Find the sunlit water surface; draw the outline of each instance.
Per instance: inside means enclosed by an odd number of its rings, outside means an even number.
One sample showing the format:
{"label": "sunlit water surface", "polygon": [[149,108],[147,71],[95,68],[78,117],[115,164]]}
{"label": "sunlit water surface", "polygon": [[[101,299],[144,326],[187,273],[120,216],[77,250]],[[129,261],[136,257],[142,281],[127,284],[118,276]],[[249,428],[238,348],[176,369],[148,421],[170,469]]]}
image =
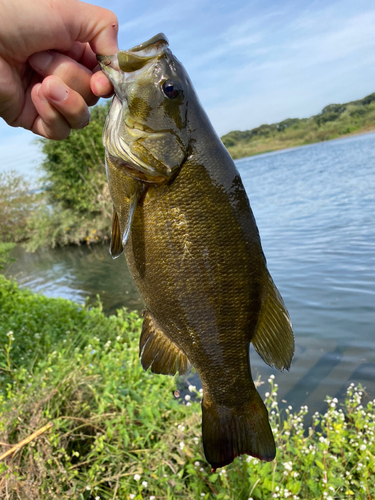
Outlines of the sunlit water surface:
{"label": "sunlit water surface", "polygon": [[[252,352],[252,369],[254,377],[260,375],[265,384],[259,389],[262,394],[268,389],[267,377],[274,372],[279,388],[279,399],[294,406],[307,405],[312,411],[324,409],[323,401],[326,395],[342,398],[350,382],[361,383],[365,386],[369,397],[375,398],[375,133],[243,159],[236,162],[248,194],[258,224],[269,269],[286,303],[293,323],[296,340],[296,354],[290,371],[280,374],[266,366],[256,353]],[[114,261],[110,257],[107,246],[100,245],[93,248],[79,247],[40,251],[30,255],[17,247],[14,255],[17,260],[7,274],[16,278],[21,285],[53,297],[63,297],[82,302],[87,298],[92,301],[99,295],[108,314],[123,306],[141,311],[142,303],[122,257]]]}

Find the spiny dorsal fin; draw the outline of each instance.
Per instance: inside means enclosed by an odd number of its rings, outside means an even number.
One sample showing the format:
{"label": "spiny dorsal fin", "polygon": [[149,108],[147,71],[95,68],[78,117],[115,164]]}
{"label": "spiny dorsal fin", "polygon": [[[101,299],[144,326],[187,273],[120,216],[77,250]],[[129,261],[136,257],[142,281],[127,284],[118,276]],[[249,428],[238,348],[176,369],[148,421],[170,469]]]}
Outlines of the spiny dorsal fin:
{"label": "spiny dorsal fin", "polygon": [[255,349],[264,361],[270,366],[274,366],[279,370],[289,369],[294,353],[295,343],[290,319],[282,298],[269,274],[267,287],[259,317],[255,334],[251,340]]}
{"label": "spiny dorsal fin", "polygon": [[144,321],[142,326],[142,330],[139,347],[139,352],[143,369],[146,370],[151,366],[151,372],[159,374],[173,375],[178,371],[180,375],[187,373],[191,369],[191,364],[186,356],[162,331],[158,326],[148,311],[146,311]]}
{"label": "spiny dorsal fin", "polygon": [[113,259],[117,258],[123,251],[122,238],[121,233],[118,216],[116,211],[113,207],[112,228],[110,248],[110,252]]}

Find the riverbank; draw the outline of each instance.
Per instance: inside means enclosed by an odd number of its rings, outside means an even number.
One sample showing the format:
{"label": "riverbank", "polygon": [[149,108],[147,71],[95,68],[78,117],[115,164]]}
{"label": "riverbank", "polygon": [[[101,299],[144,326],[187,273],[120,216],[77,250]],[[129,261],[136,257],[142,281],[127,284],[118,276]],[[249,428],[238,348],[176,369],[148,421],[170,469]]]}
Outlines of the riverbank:
{"label": "riverbank", "polygon": [[221,139],[234,159],[310,144],[326,141],[343,137],[371,132],[375,130],[375,94],[371,94],[362,99],[342,104],[332,104],[325,107],[322,112],[309,118],[301,118],[287,119],[281,122],[269,125],[268,124],[246,131],[232,131],[225,135]]}
{"label": "riverbank", "polygon": [[190,386],[184,399],[176,391],[176,379],[143,371],[138,356],[138,343],[142,319],[136,314],[121,309],[116,316],[105,317],[100,306],[88,308],[63,299],[51,299],[18,288],[16,284],[0,276],[0,371],[0,497],[9,500],[27,498],[31,500],[72,499],[88,500],[133,499],[246,499],[280,498],[307,499],[344,497],[371,498],[375,495],[375,458],[373,453],[375,429],[375,401],[361,406],[362,391],[351,384],[342,408],[336,399],[328,399],[325,416],[315,414],[312,425],[305,432],[307,407],[294,411],[289,407],[281,420],[277,399],[277,385],[271,375],[266,401],[277,446],[277,458],[269,464],[246,456],[235,459],[233,464],[213,473],[204,458],[201,442],[200,393]]}

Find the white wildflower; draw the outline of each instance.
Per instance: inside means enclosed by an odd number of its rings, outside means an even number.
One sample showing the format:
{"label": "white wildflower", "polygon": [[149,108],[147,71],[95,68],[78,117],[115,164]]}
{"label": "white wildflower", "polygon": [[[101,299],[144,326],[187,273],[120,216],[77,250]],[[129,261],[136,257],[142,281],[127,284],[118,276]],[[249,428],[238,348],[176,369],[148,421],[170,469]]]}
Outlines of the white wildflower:
{"label": "white wildflower", "polygon": [[142,487],[143,485],[146,489],[148,485],[147,481],[143,481],[142,483]]}
{"label": "white wildflower", "polygon": [[180,449],[183,450],[185,446],[184,442],[180,442],[179,445]]}
{"label": "white wildflower", "polygon": [[188,401],[192,398],[191,397],[190,395],[186,395],[185,398],[186,401]]}
{"label": "white wildflower", "polygon": [[138,481],[142,478],[141,477],[137,472],[134,476],[134,480],[137,481]]}

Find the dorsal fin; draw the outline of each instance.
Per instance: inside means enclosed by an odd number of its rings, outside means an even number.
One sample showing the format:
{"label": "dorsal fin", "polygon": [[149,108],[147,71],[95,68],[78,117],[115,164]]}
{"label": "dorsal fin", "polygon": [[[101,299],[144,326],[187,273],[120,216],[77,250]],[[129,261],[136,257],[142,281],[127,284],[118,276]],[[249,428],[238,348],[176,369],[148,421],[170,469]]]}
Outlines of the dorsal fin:
{"label": "dorsal fin", "polygon": [[261,357],[269,366],[273,366],[279,370],[289,369],[294,353],[295,343],[290,319],[282,298],[270,275],[268,273],[268,282],[259,317],[256,331],[251,341],[255,349]]}
{"label": "dorsal fin", "polygon": [[110,247],[110,253],[113,259],[117,258],[123,252],[122,239],[118,216],[116,211],[113,207],[112,223],[112,227]]}
{"label": "dorsal fin", "polygon": [[159,374],[174,375],[178,371],[180,375],[187,373],[191,368],[191,364],[186,356],[162,331],[157,325],[150,313],[146,311],[141,334],[139,348],[139,354],[141,358],[142,367],[146,370],[151,366],[151,372]]}

